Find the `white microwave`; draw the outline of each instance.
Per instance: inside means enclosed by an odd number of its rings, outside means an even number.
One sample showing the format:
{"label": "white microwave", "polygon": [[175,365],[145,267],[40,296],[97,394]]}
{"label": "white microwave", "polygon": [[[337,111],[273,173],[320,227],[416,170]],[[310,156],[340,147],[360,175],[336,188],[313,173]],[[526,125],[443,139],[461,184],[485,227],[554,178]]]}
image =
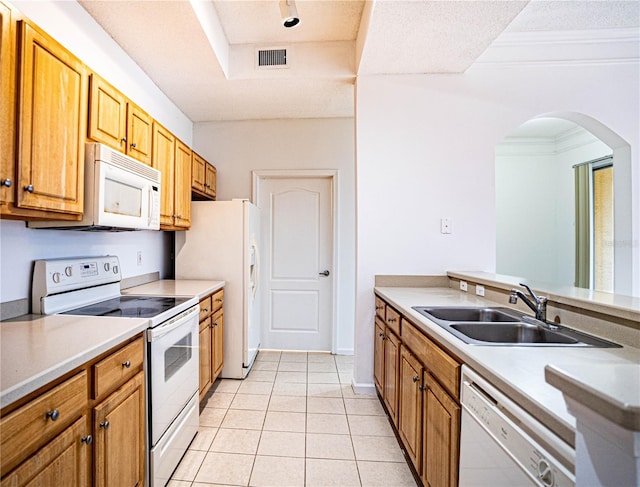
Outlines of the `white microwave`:
{"label": "white microwave", "polygon": [[29,227],[38,228],[52,228],[86,230],[158,230],[160,225],[160,204],[161,172],[102,144],[96,143],[87,143],[85,150],[84,214],[81,221],[48,221],[29,222]]}

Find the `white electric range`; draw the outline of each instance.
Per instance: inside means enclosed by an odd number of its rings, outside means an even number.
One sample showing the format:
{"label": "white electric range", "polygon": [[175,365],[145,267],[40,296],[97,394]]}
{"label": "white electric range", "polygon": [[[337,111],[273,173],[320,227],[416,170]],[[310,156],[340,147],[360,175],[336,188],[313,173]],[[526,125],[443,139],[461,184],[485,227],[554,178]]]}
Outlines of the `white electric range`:
{"label": "white electric range", "polygon": [[199,381],[199,332],[198,327],[199,305],[196,297],[122,295],[120,291],[121,272],[117,256],[92,257],[39,260],[35,262],[32,289],[32,313],[98,316],[121,318],[145,318],[149,320],[149,327],[146,332],[147,350],[145,367],[147,374],[147,421],[149,461],[149,482],[152,487],[165,486],[196,433],[199,425],[198,393]]}

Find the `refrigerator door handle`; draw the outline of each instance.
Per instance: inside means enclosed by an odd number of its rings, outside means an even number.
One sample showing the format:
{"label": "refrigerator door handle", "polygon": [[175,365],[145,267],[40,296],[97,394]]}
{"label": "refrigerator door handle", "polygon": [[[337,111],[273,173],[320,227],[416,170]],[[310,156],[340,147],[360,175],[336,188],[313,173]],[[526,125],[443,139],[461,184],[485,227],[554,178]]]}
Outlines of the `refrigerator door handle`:
{"label": "refrigerator door handle", "polygon": [[251,251],[253,255],[252,263],[250,267],[250,279],[251,285],[252,299],[255,300],[256,295],[258,286],[259,272],[259,255],[257,245],[254,239],[251,244]]}

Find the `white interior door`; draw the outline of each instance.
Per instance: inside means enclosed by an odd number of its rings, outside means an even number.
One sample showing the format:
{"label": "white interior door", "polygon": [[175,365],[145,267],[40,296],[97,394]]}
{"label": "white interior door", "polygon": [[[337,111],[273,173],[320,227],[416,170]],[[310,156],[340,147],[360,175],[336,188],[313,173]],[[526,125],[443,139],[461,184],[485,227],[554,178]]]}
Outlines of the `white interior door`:
{"label": "white interior door", "polygon": [[262,220],[262,246],[263,264],[262,280],[264,293],[262,346],[269,349],[330,351],[332,347],[333,295],[333,270],[332,179],[325,177],[311,178],[266,178],[260,180],[258,197]]}

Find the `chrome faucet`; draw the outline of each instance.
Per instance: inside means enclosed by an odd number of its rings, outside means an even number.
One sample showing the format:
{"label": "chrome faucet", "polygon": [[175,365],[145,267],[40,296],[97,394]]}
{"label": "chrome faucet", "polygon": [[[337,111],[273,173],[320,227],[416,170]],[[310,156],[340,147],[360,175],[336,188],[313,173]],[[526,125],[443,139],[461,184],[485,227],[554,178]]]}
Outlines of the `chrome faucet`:
{"label": "chrome faucet", "polygon": [[535,318],[543,322],[546,322],[546,316],[547,298],[543,296],[537,296],[526,284],[520,283],[520,285],[526,288],[532,299],[531,301],[522,291],[516,289],[512,289],[509,299],[509,304],[516,304],[519,296],[525,304],[533,311],[535,312]]}

